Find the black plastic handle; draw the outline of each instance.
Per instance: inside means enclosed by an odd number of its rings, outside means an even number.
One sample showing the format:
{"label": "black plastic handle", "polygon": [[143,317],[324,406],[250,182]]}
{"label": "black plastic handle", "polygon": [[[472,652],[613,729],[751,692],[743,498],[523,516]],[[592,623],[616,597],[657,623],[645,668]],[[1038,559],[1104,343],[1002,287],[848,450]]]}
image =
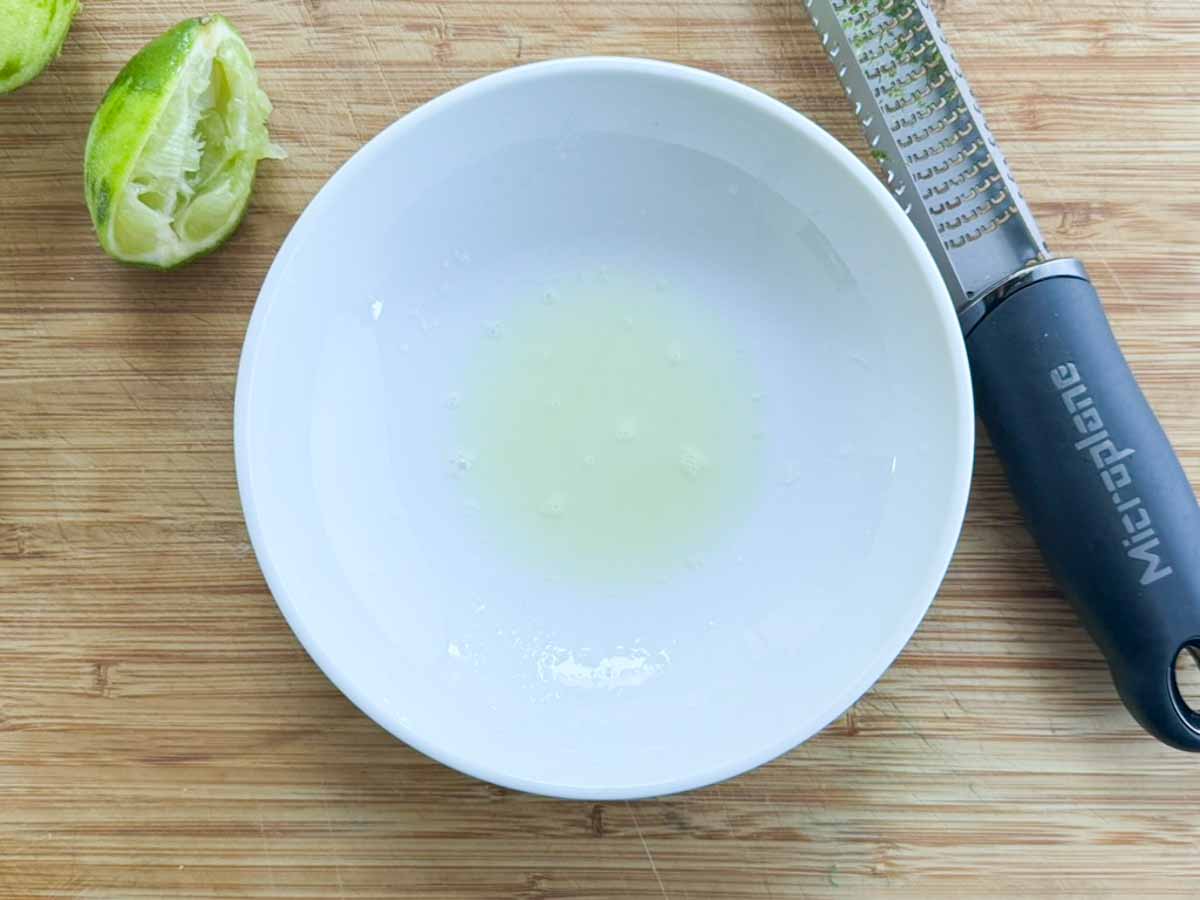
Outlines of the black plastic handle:
{"label": "black plastic handle", "polygon": [[1175,679],[1175,658],[1183,647],[1200,645],[1200,507],[1172,447],[1135,380],[1112,333],[1093,285],[1083,277],[1050,277],[1015,292],[989,313],[966,338],[979,411],[1031,530],[1049,565],[1108,661],[1117,690],[1130,712],[1149,732],[1173,747],[1200,752],[1200,717],[1182,700]]}

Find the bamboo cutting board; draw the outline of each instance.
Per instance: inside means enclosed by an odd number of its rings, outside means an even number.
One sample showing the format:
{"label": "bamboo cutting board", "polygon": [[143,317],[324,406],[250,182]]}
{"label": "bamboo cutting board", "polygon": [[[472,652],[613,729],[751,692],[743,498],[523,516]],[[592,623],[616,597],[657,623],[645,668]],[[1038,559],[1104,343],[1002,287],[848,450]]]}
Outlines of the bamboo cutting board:
{"label": "bamboo cutting board", "polygon": [[[357,712],[316,670],[278,615],[251,553],[236,492],[231,445],[233,383],[243,332],[262,277],[287,230],[324,180],[362,143],[404,112],[465,80],[515,64],[554,56],[605,53],[660,57],[728,74],[784,99],[861,153],[863,145],[799,0],[472,0],[269,0],[191,4],[90,0],[57,63],[33,85],[0,100],[0,898],[330,897],[353,898],[697,898],[1063,896],[1195,896],[1200,867],[1200,762],[1144,737],[1116,700],[1101,660],[1044,572],[985,441],[981,441],[972,505],[956,560],[930,615],[896,665],[841,722],[777,762],[723,785],[657,802],[586,804],[521,796],[457,775],[398,743]],[[1200,81],[1200,10],[1193,0],[944,0],[942,19],[1053,246],[1085,257],[1131,360],[1193,477],[1200,484]],[[128,56],[178,18],[220,10],[238,25],[259,59],[263,83],[278,107],[271,128],[291,158],[263,168],[250,217],[229,247],[185,270],[163,274],[119,268],[97,250],[82,199],[81,168],[85,131],[105,87]]]}

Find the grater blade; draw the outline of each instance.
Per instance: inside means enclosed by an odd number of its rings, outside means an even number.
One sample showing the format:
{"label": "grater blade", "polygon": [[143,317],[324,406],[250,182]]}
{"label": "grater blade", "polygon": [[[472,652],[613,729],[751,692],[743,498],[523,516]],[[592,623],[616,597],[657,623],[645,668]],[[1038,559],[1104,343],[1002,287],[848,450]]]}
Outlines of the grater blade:
{"label": "grater blade", "polygon": [[808,11],[840,78],[890,190],[912,219],[942,272],[957,310],[961,313],[977,297],[1027,266],[1050,258],[1046,244],[927,0],[804,0]]}

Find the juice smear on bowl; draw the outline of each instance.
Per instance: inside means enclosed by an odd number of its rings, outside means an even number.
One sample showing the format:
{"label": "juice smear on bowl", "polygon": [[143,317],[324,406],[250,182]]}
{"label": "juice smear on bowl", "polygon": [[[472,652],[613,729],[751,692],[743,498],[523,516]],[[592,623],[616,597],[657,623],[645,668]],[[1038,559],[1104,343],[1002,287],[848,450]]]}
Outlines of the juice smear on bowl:
{"label": "juice smear on bowl", "polygon": [[664,280],[602,268],[551,284],[514,308],[506,319],[485,323],[464,389],[452,395],[458,434],[449,462],[491,540],[539,568],[593,582],[640,580],[696,563],[750,508],[762,470],[762,436],[757,413],[759,398],[747,365],[718,319]]}

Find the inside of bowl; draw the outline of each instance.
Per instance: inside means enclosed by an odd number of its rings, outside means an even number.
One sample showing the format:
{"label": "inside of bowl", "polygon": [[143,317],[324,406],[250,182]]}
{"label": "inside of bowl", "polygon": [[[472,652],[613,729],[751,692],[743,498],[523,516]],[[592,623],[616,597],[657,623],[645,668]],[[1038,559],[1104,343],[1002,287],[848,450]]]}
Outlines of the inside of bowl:
{"label": "inside of bowl", "polygon": [[[336,176],[298,223],[267,280],[248,340],[238,399],[239,472],[254,544],[281,607],[311,653],[344,691],[387,728],[448,763],[511,786],[582,796],[627,796],[701,784],[763,761],[822,728],[876,679],[914,630],[942,576],[961,521],[971,450],[970,403],[960,342],[931,264],[886,198],[827,136],[763,97],[711,76],[650,64],[595,61],[522,70],[471,86],[417,112],[374,141]],[[553,435],[563,403],[578,416],[578,473]],[[635,444],[662,466],[652,478],[622,453]],[[589,394],[591,376],[619,386]]]}

